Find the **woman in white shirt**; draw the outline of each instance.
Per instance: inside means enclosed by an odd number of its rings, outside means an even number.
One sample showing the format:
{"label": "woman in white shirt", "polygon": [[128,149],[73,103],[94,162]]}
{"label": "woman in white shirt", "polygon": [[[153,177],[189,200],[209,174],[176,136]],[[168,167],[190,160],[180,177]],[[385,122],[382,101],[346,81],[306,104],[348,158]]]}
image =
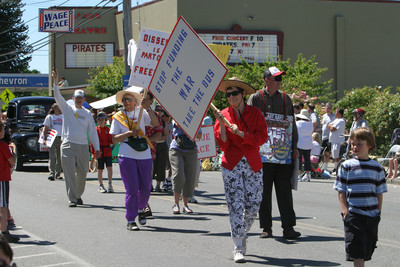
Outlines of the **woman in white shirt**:
{"label": "woman in white shirt", "polygon": [[[48,178],[50,181],[54,181],[56,179],[62,179],[61,174],[61,145],[62,141],[61,139],[62,131],[63,117],[57,103],[54,103],[51,107],[48,114],[45,119],[44,124],[44,137],[46,137],[48,132],[53,129],[57,131],[57,135],[51,147],[49,147],[49,166],[50,174]],[[46,138],[44,138],[44,144],[46,144]]]}
{"label": "woman in white shirt", "polygon": [[[123,109],[115,114],[112,121],[110,132],[113,136],[113,143],[120,142],[119,153],[119,162],[121,177],[126,190],[125,202],[126,210],[127,228],[130,232],[140,230],[135,221],[137,216],[139,224],[143,225],[147,222],[144,211],[150,196],[152,177],[152,159],[150,149],[153,146],[145,134],[145,126],[151,125],[155,127],[159,125],[157,117],[150,108],[151,103],[148,98],[142,97],[139,93],[142,88],[132,87],[124,91],[117,92],[116,101],[119,105],[123,105]],[[138,129],[136,126],[139,120],[141,110],[139,107],[140,103],[143,109]]]}
{"label": "woman in white shirt", "polygon": [[[311,150],[313,145],[312,138],[312,134],[314,129],[313,124],[310,120],[308,116],[308,110],[301,110],[301,113],[296,115],[296,124],[298,132],[298,143],[297,145],[299,153],[299,178],[298,176],[299,181],[310,181],[311,162],[310,159]],[[301,174],[303,159],[304,161],[304,168],[305,174],[302,178],[300,174]]]}

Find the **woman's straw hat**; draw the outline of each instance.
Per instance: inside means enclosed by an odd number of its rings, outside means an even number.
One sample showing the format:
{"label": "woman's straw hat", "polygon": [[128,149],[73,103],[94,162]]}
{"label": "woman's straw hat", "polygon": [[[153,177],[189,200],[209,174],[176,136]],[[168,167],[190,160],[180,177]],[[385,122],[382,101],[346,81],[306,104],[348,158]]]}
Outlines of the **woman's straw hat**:
{"label": "woman's straw hat", "polygon": [[143,89],[144,88],[133,86],[131,86],[125,90],[119,91],[116,95],[116,102],[121,105],[123,105],[122,100],[123,96],[127,94],[129,94],[135,97],[138,106],[141,102],[142,96],[141,97],[140,93]]}
{"label": "woman's straw hat", "polygon": [[240,79],[236,77],[232,77],[227,80],[222,81],[218,89],[219,90],[225,93],[226,93],[227,88],[232,87],[237,87],[243,89],[246,95],[250,95],[254,93],[255,93],[255,89],[253,87],[246,83],[240,80]]}

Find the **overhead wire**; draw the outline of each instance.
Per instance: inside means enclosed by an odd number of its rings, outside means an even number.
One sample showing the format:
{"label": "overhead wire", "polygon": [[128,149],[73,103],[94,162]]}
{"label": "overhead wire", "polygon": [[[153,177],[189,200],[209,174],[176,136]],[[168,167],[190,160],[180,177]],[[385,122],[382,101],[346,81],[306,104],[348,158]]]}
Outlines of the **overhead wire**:
{"label": "overhead wire", "polygon": [[[46,37],[40,39],[31,44],[32,47],[38,46],[40,47],[33,48],[32,53],[47,45],[53,41],[49,40],[47,35]],[[86,18],[77,25],[74,26],[78,27],[82,26],[92,21],[92,18]],[[11,52],[0,54],[0,57],[15,53],[17,53],[23,51],[23,49],[19,49]],[[120,2],[120,3],[107,10],[100,14],[101,15],[105,14],[112,10],[113,8],[117,7],[123,3],[124,2]],[[102,9],[108,4],[111,2],[115,2],[115,0],[110,0],[102,6],[97,9],[96,12]],[[96,8],[99,7],[97,6],[106,0],[103,0],[100,2],[95,6],[91,8],[88,12],[90,12]],[[59,34],[61,35],[56,36],[57,39],[62,37],[65,33]],[[55,7],[61,7],[62,4],[71,1],[69,0],[64,1],[61,5],[57,6]],[[0,61],[0,63],[4,63],[9,61],[11,60],[8,60],[4,61]]]}
{"label": "overhead wire", "polygon": [[[47,45],[53,41],[51,40],[47,40],[45,44],[33,50],[32,52],[36,51],[41,48]],[[101,15],[103,15],[111,11],[113,7],[114,8],[117,7],[122,4],[122,2],[109,9],[100,14]],[[90,22],[91,22],[91,18],[90,20],[79,23],[81,24],[76,25],[76,27],[79,27],[85,25]],[[56,39],[60,38],[66,34],[67,33],[63,33],[59,35],[56,35]],[[104,6],[98,9],[99,10],[105,7]],[[111,2],[111,1],[112,0],[108,1]],[[106,4],[108,4],[107,2]]]}

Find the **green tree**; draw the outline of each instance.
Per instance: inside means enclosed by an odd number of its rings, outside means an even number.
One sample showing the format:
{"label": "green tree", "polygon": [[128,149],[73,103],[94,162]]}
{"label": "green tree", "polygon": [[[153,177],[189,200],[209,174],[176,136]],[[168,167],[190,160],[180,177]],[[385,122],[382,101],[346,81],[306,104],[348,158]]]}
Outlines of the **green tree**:
{"label": "green tree", "polygon": [[394,94],[390,93],[392,88],[364,87],[362,88],[357,88],[347,91],[342,99],[337,102],[335,106],[345,109],[346,129],[350,129],[353,119],[352,110],[359,108],[366,110],[365,116],[364,116],[375,135],[377,151],[375,153],[384,157],[389,149],[392,134],[395,128],[400,128],[399,118],[400,112],[400,94],[398,93]]}
{"label": "green tree", "polygon": [[27,43],[28,37],[27,32],[28,28],[22,21],[22,9],[25,5],[19,0],[0,1],[0,73],[20,73],[28,69],[28,64],[31,59],[30,53],[32,52],[32,46]]}
{"label": "green tree", "polygon": [[[331,92],[331,86],[333,79],[324,82],[322,79],[323,74],[327,71],[327,68],[319,68],[314,55],[310,59],[306,59],[302,54],[299,54],[296,61],[291,65],[291,59],[284,60],[280,59],[277,61],[269,60],[261,64],[257,63],[250,64],[243,60],[237,65],[228,67],[229,70],[225,78],[234,77],[238,77],[255,88],[256,90],[260,89],[264,86],[263,73],[265,69],[274,66],[287,73],[282,81],[281,88],[289,94],[290,94],[296,99],[306,100],[306,99],[312,102],[326,102],[331,100],[334,93]],[[229,105],[223,94],[218,92],[213,102],[220,109]]]}
{"label": "green tree", "polygon": [[98,98],[105,98],[115,94],[119,91],[123,89],[123,75],[125,72],[124,60],[123,57],[113,57],[113,64],[107,64],[103,66],[100,66],[89,69],[89,77],[88,81],[90,85],[88,88],[92,91],[92,95]]}

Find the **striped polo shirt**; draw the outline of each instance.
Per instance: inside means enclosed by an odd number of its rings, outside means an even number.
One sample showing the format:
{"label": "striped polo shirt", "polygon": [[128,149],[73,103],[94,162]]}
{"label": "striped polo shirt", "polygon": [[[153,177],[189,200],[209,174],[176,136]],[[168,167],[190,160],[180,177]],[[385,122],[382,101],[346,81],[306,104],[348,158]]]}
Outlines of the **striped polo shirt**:
{"label": "striped polo shirt", "polygon": [[336,190],[340,192],[345,192],[349,211],[355,213],[371,217],[375,217],[379,215],[378,202],[378,195],[387,192],[387,188],[384,171],[381,165],[377,161],[369,159],[365,160],[361,160],[353,157],[352,159],[346,160],[341,166],[338,173],[336,181],[333,187]]}

